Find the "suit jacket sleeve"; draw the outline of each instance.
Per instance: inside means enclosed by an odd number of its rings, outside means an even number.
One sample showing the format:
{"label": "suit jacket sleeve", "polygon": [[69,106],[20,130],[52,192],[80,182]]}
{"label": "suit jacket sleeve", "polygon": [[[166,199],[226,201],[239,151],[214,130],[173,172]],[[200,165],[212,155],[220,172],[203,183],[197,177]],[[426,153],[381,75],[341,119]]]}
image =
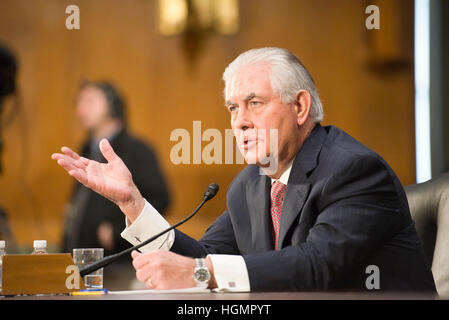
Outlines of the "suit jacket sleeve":
{"label": "suit jacket sleeve", "polygon": [[198,241],[192,238],[178,230],[175,230],[175,240],[171,248],[171,251],[184,255],[192,257],[204,257],[208,254],[223,254],[238,255],[240,254],[235,239],[231,221],[228,213],[226,210],[208,229],[203,237]]}
{"label": "suit jacket sleeve", "polygon": [[372,156],[364,156],[351,162],[347,166],[336,171],[329,177],[316,202],[316,222],[310,230],[305,242],[299,245],[286,247],[278,251],[271,251],[244,256],[248,271],[252,290],[328,290],[333,288],[339,281],[343,281],[345,276],[387,238],[391,235],[395,226],[395,219],[401,214],[395,183],[381,160]]}

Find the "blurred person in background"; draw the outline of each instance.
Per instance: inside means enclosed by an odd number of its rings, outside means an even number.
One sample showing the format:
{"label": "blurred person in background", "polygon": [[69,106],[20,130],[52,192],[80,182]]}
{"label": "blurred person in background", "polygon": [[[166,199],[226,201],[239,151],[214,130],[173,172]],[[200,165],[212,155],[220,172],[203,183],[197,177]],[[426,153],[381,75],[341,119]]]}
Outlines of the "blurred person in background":
{"label": "blurred person in background", "polygon": [[[2,135],[2,131],[6,121],[5,118],[11,120],[12,118],[11,113],[8,118],[4,116],[4,109],[6,109],[7,99],[12,96],[16,95],[16,85],[17,61],[15,56],[11,50],[6,46],[0,42],[0,176],[3,172],[2,159],[3,142]],[[0,240],[6,240],[6,248],[9,253],[16,251],[16,243],[11,229],[9,223],[6,211],[0,206]],[[16,112],[17,104],[15,103],[11,112]]]}
{"label": "blurred person in background", "polygon": [[[105,81],[91,82],[87,81],[82,83],[76,100],[76,113],[81,124],[87,131],[88,136],[81,149],[82,155],[100,162],[107,162],[99,150],[99,141],[106,137],[131,171],[132,175],[143,194],[158,211],[164,213],[169,205],[170,196],[165,179],[159,167],[155,151],[149,146],[129,133],[126,127],[126,109],[124,99],[114,85]],[[76,183],[65,215],[65,226],[63,234],[62,252],[72,252],[72,248],[104,248],[105,256],[116,253],[129,247],[129,243],[119,235],[125,226],[125,220],[119,208],[112,202],[80,184]],[[128,278],[124,276],[123,268],[127,269],[130,273],[129,281],[134,278],[133,270],[129,258],[125,257],[119,264],[122,269],[119,273],[117,269],[105,269],[105,286],[110,289],[115,281],[120,279],[122,289]]]}

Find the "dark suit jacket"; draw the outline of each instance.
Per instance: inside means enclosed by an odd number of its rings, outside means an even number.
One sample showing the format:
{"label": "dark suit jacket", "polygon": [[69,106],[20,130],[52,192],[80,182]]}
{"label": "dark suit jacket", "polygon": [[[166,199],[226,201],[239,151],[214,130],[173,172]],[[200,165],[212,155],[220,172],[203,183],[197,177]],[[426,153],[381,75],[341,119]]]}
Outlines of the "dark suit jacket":
{"label": "dark suit jacket", "polygon": [[177,230],[172,250],[188,256],[203,256],[209,253],[243,255],[248,271],[251,291],[282,290],[344,290],[349,291],[366,290],[366,279],[373,274],[367,267],[373,264],[379,268],[380,290],[399,291],[435,291],[433,276],[426,260],[410,214],[406,196],[400,182],[392,170],[382,158],[339,129],[332,126],[324,127],[317,125],[298,152],[293,163],[283,203],[278,250],[274,252],[271,240],[270,194],[271,178],[260,174],[257,166],[249,165],[235,178],[227,192],[227,209],[213,224],[198,243]]}

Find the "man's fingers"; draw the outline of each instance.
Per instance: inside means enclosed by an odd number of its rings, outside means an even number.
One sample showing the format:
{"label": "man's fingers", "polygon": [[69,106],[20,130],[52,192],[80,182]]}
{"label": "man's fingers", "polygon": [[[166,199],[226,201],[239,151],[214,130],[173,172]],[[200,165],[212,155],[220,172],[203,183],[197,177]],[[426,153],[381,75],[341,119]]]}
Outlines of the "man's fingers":
{"label": "man's fingers", "polygon": [[133,261],[132,263],[134,267],[136,270],[140,269],[151,261],[152,258],[150,257],[154,254],[151,252],[150,252],[143,254],[136,252],[138,251],[133,251],[132,253]]}
{"label": "man's fingers", "polygon": [[139,281],[146,282],[147,280],[147,279],[151,278],[152,273],[151,272],[151,268],[147,265],[142,268],[138,269],[136,272],[136,277]]}
{"label": "man's fingers", "polygon": [[136,271],[136,278],[140,281],[145,283],[148,288],[150,286],[147,284],[147,280],[151,278],[152,270],[152,268],[149,263],[150,262],[152,253],[151,252],[143,254],[138,252],[135,249],[131,254],[133,261],[132,263]]}
{"label": "man's fingers", "polygon": [[63,155],[58,153],[53,153],[51,156],[51,157],[53,160],[57,160],[63,157]]}
{"label": "man's fingers", "polygon": [[[63,153],[65,155],[73,159],[78,165],[79,163],[79,167],[83,166],[87,166],[90,160],[84,157],[79,156],[78,154],[69,148],[64,146],[60,149]],[[56,158],[62,156],[62,155],[58,153],[54,153],[51,157],[56,160],[58,159]]]}
{"label": "man's fingers", "polygon": [[68,156],[76,160],[80,159],[80,156],[75,152],[69,148],[65,146],[64,145],[61,149],[62,152]]}
{"label": "man's fingers", "polygon": [[84,157],[80,157],[79,161],[85,165],[87,166],[88,165],[90,160]]}
{"label": "man's fingers", "polygon": [[158,250],[140,254],[136,252],[132,252],[133,262],[136,272],[136,278],[140,281],[144,282],[147,287],[153,289],[169,289],[194,287],[195,283],[192,277],[194,266],[194,259],[182,256],[169,251]]}
{"label": "man's fingers", "polygon": [[83,171],[86,167],[89,160],[85,161],[81,158],[78,158],[78,160],[76,160],[71,156],[70,156],[63,154],[56,153],[51,156],[52,159],[56,160],[58,164],[64,167],[67,171],[76,168],[83,169]]}
{"label": "man's fingers", "polygon": [[57,161],[58,165],[62,166],[66,171],[68,171],[73,170],[78,168],[72,163],[74,162],[70,160],[63,156],[60,157],[55,157],[54,159]]}
{"label": "man's fingers", "polygon": [[102,139],[100,142],[99,147],[100,145],[100,149],[103,155],[108,162],[116,160],[118,157],[114,151],[112,147],[107,139]]}
{"label": "man's fingers", "polygon": [[86,186],[87,186],[88,182],[87,176],[83,170],[76,168],[74,169],[68,170],[68,174],[73,177],[81,183]]}

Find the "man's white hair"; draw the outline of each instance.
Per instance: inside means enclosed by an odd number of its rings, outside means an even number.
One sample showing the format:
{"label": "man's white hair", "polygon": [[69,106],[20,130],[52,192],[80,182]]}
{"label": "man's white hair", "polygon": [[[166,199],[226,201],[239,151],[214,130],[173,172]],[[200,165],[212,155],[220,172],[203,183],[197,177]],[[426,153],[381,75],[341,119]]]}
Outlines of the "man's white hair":
{"label": "man's white hair", "polygon": [[243,66],[263,62],[268,62],[271,66],[271,71],[270,78],[271,86],[274,92],[279,94],[283,103],[293,103],[299,90],[307,90],[311,96],[311,108],[309,117],[317,123],[323,121],[323,110],[321,101],[319,97],[318,92],[312,77],[308,71],[297,57],[292,53],[286,49],[271,47],[264,47],[266,48],[252,49],[241,54],[233,61],[228,65],[223,74],[223,79],[225,82],[225,89],[224,91],[225,99],[228,100],[228,94],[233,79],[237,71]]}

